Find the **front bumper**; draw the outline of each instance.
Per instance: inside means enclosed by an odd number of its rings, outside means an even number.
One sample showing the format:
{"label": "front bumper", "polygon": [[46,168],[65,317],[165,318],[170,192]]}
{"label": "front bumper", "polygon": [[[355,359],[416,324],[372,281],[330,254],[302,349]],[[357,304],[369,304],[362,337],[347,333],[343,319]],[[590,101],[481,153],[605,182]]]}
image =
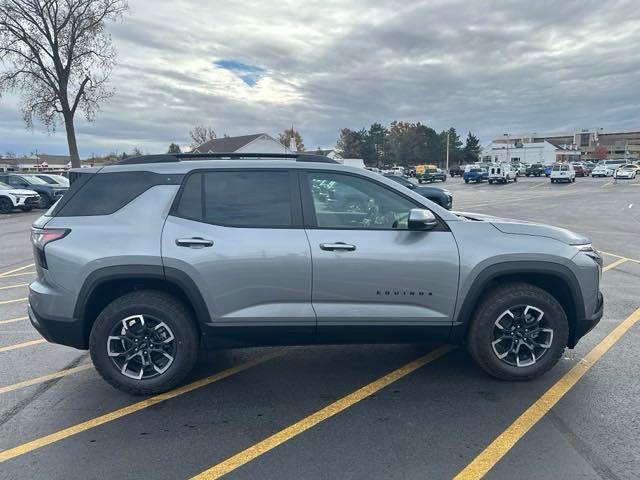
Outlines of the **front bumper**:
{"label": "front bumper", "polygon": [[595,312],[590,316],[580,319],[576,319],[574,327],[570,333],[568,344],[568,348],[574,348],[580,339],[594,328],[602,318],[604,310],[604,299],[602,293],[598,291],[598,300]]}

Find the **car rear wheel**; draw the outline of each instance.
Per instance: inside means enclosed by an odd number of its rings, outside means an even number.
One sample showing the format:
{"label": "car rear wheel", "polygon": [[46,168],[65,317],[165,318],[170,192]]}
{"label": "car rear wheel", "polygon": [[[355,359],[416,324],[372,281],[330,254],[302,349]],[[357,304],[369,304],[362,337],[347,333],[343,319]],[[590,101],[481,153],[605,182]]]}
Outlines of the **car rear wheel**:
{"label": "car rear wheel", "polygon": [[562,307],[554,297],[544,290],[533,285],[513,282],[499,286],[491,291],[479,305],[471,323],[467,337],[467,347],[471,355],[480,367],[494,377],[505,380],[528,380],[538,377],[553,367],[561,358],[568,340],[569,330],[567,317]]}
{"label": "car rear wheel", "polygon": [[122,296],[110,303],[100,314],[93,325],[90,336],[90,351],[92,360],[97,370],[104,379],[116,388],[134,395],[145,395],[163,392],[176,386],[184,380],[195,364],[198,354],[198,333],[192,313],[184,304],[174,297],[159,291],[149,290],[140,290]]}
{"label": "car rear wheel", "polygon": [[0,214],[6,214],[11,212],[13,208],[13,204],[10,199],[9,199],[5,197],[0,197]]}

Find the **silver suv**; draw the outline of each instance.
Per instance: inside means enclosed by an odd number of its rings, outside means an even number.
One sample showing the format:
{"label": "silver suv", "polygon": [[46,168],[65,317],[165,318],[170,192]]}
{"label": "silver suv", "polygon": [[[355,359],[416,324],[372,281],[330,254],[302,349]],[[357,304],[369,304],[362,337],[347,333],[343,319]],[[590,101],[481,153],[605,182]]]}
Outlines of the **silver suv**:
{"label": "silver suv", "polygon": [[497,378],[522,381],[541,375],[599,321],[604,307],[600,291],[601,259],[585,237],[560,228],[470,214],[454,214],[380,174],[340,165],[325,157],[305,155],[259,154],[179,155],[136,157],[116,165],[74,171],[70,191],[33,225],[32,239],[39,278],[30,286],[29,313],[32,323],[48,341],[89,350],[96,368],[105,379],[119,389],[135,394],[157,393],[178,385],[193,367],[200,347],[218,348],[263,345],[440,341],[464,344],[480,367]]}

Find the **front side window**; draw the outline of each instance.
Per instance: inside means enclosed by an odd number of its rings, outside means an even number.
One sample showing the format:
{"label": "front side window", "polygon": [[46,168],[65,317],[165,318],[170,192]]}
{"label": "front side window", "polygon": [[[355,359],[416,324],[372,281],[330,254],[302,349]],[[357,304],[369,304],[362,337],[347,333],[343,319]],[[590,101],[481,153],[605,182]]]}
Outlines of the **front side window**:
{"label": "front side window", "polygon": [[262,227],[269,228],[288,227],[292,226],[291,199],[289,171],[213,171],[196,173],[188,177],[176,210],[178,216],[213,224],[236,227]]}
{"label": "front side window", "polygon": [[336,173],[314,172],[309,172],[307,176],[313,202],[317,227],[322,228],[406,230],[408,226],[408,218],[411,208],[421,208],[399,194],[370,180],[355,176]]}

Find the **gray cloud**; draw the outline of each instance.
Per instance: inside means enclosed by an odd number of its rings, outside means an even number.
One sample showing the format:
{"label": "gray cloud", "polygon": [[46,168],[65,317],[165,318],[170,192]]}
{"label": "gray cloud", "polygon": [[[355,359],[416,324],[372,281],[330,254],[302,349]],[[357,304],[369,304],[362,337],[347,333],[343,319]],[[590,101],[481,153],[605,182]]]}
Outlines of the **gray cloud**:
{"label": "gray cloud", "polygon": [[[164,151],[170,142],[188,143],[188,130],[195,124],[210,124],[218,133],[239,134],[263,131],[274,134],[292,124],[301,130],[308,148],[333,145],[341,127],[361,128],[375,121],[407,120],[424,122],[439,130],[453,125],[462,132],[471,130],[485,140],[505,132],[572,130],[583,127],[603,127],[611,129],[640,129],[640,50],[640,13],[635,1],[509,1],[475,2],[463,1],[387,2],[373,7],[366,1],[211,2],[188,0],[165,2],[136,0],[129,17],[110,29],[120,56],[111,80],[117,92],[92,124],[78,119],[79,144],[83,155],[129,150],[136,146],[150,152]],[[15,98],[4,96],[0,104],[0,132],[3,150],[65,152],[64,132],[49,136],[24,131]],[[248,84],[232,69],[219,68],[220,62],[233,61],[263,67],[255,85]]]}

